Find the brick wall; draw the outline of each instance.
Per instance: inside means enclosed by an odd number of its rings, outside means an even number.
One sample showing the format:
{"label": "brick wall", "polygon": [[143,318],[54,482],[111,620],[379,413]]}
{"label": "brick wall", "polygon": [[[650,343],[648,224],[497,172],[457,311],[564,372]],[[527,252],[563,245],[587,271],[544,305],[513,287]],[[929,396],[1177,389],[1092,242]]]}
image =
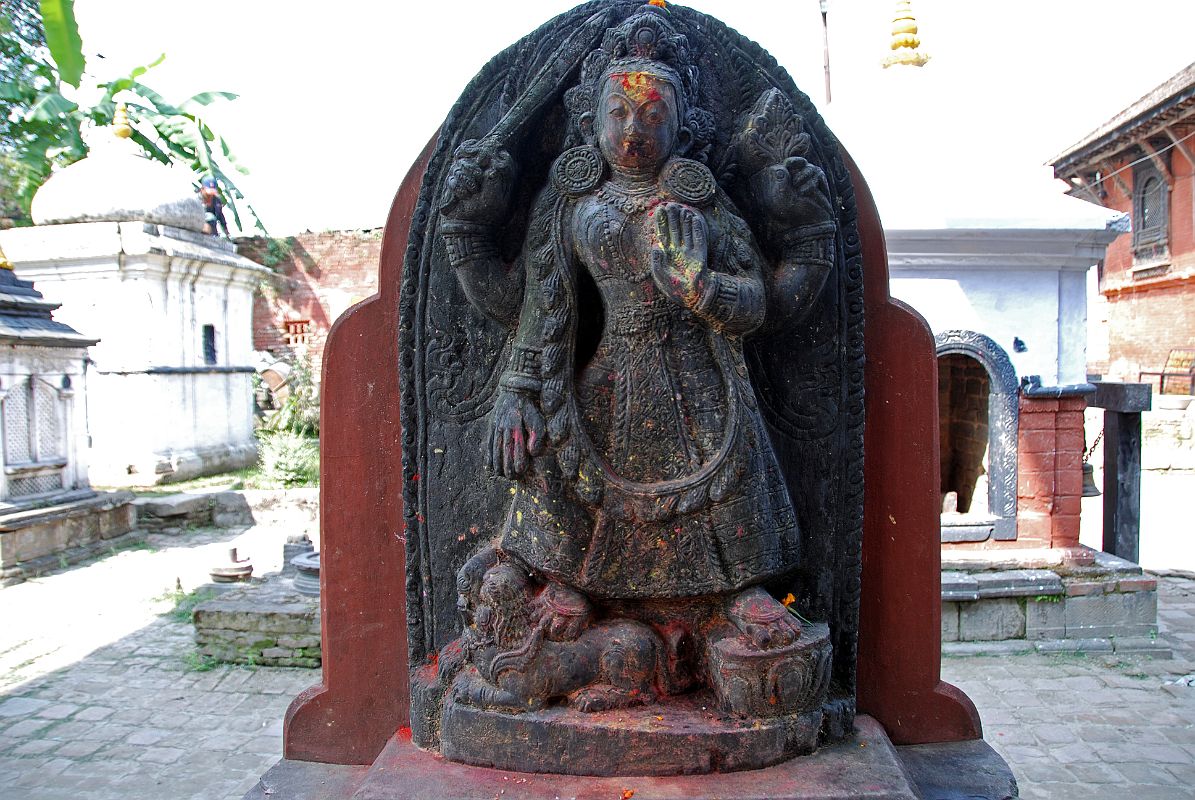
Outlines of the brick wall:
{"label": "brick wall", "polygon": [[985,368],[973,358],[958,353],[938,357],[941,468],[939,493],[958,492],[957,510],[962,513],[986,511],[987,498],[975,495],[977,481],[984,472],[984,459],[988,445],[989,415],[988,401],[989,379]]}
{"label": "brick wall", "polygon": [[277,275],[255,295],[253,322],[255,349],[282,355],[297,348],[287,336],[287,322],[308,321],[306,347],[317,377],[320,373],[323,349],[328,331],[337,318],[351,306],[377,292],[377,280],[381,246],[381,229],[298,234],[281,240],[273,246],[263,237],[238,238],[237,243],[242,255],[273,268]]}
{"label": "brick wall", "polygon": [[[1132,234],[1125,233],[1109,245],[1102,275],[1101,290],[1108,299],[1109,355],[1106,371],[1100,364],[1096,370],[1110,379],[1136,381],[1141,370],[1161,370],[1171,349],[1195,347],[1195,170],[1177,148],[1170,152],[1170,166],[1173,182],[1168,199],[1170,264],[1167,271],[1147,277],[1133,276]],[[1132,210],[1133,171],[1131,167],[1103,183],[1106,206],[1127,213]],[[1132,159],[1122,156],[1107,172],[1126,167]]]}
{"label": "brick wall", "polygon": [[[1150,288],[1144,291],[1121,292],[1109,298],[1109,375],[1118,380],[1138,381],[1140,371],[1161,371],[1172,348],[1195,348],[1195,280]],[[1157,385],[1157,378],[1146,379]]]}
{"label": "brick wall", "polygon": [[1017,547],[1077,548],[1079,544],[1080,505],[1082,490],[1082,458],[1085,448],[1083,422],[1086,404],[1084,398],[1040,399],[1021,396],[1018,441],[1018,512]]}

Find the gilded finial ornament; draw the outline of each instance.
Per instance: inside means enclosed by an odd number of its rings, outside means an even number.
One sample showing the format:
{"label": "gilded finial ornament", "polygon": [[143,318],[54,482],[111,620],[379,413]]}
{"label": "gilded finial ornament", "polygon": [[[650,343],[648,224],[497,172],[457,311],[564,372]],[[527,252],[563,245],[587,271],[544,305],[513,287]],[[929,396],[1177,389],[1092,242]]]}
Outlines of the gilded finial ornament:
{"label": "gilded finial ornament", "polygon": [[649,0],[649,5],[655,6],[661,8],[667,8],[667,4],[666,0]]}
{"label": "gilded finial ornament", "polygon": [[14,266],[8,259],[5,254],[2,248],[0,248],[0,269],[13,270]]}
{"label": "gilded finial ornament", "polygon": [[130,138],[133,132],[127,113],[127,107],[125,103],[117,103],[113,118],[113,132],[115,136],[122,139],[126,139]]}
{"label": "gilded finial ornament", "polygon": [[923,66],[930,60],[930,56],[919,50],[920,42],[917,23],[911,8],[911,0],[897,0],[892,29],[892,40],[890,46],[893,53],[882,62],[884,68],[896,65]]}

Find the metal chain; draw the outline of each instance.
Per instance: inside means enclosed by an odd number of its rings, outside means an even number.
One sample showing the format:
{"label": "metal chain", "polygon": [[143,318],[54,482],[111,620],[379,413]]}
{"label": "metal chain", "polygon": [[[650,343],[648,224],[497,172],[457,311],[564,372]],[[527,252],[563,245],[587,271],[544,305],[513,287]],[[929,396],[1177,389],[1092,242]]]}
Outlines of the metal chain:
{"label": "metal chain", "polygon": [[1082,460],[1084,464],[1088,463],[1089,459],[1100,444],[1104,435],[1104,431],[1103,427],[1088,450],[1085,453]]}

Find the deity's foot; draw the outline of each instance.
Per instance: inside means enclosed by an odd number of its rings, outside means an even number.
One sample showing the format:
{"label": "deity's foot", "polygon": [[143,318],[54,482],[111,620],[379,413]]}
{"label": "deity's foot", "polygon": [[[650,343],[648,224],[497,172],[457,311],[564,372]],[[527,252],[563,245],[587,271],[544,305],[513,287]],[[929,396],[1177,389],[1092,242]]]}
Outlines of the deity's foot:
{"label": "deity's foot", "polygon": [[655,701],[654,693],[641,691],[636,689],[629,690],[607,684],[603,685],[599,684],[590,686],[576,693],[569,702],[571,706],[582,712],[597,712],[648,704]]}
{"label": "deity's foot", "polygon": [[488,683],[474,672],[464,672],[456,679],[450,696],[456,703],[503,713],[518,714],[540,710],[546,706],[546,701],[540,698],[531,698],[516,694]]}
{"label": "deity's foot", "polygon": [[824,702],[829,689],[831,662],[831,649],[828,626],[823,623],[804,623],[759,586],[744,591],[729,600],[726,607],[727,616],[718,633],[709,637],[706,650],[706,670],[710,685],[722,710],[732,714],[763,718],[773,718],[812,711]]}
{"label": "deity's foot", "polygon": [[730,600],[727,609],[728,618],[738,630],[757,650],[768,650],[787,647],[797,641],[801,634],[801,627],[797,618],[782,604],[761,587],[752,587],[741,592]]}
{"label": "deity's foot", "polygon": [[594,615],[592,603],[583,593],[571,587],[555,582],[548,582],[534,600],[531,609],[531,626],[544,626],[545,637],[550,641],[566,642],[575,640],[592,623]]}

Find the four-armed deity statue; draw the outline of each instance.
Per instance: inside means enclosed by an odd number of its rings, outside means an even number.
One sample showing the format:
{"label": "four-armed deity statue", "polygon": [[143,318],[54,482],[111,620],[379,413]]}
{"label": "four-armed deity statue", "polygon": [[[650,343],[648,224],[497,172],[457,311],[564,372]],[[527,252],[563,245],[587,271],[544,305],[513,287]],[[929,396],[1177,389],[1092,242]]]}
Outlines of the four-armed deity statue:
{"label": "four-armed deity statue", "polygon": [[424,182],[404,269],[401,306],[403,421],[413,733],[417,743],[469,764],[581,774],[661,774],[754,768],[781,761],[845,735],[853,720],[862,478],[862,306],[853,197],[836,143],[810,104],[768,56],[729,29],[687,9],[614,1],[575,8],[498,57],[471,84],[446,123]]}

